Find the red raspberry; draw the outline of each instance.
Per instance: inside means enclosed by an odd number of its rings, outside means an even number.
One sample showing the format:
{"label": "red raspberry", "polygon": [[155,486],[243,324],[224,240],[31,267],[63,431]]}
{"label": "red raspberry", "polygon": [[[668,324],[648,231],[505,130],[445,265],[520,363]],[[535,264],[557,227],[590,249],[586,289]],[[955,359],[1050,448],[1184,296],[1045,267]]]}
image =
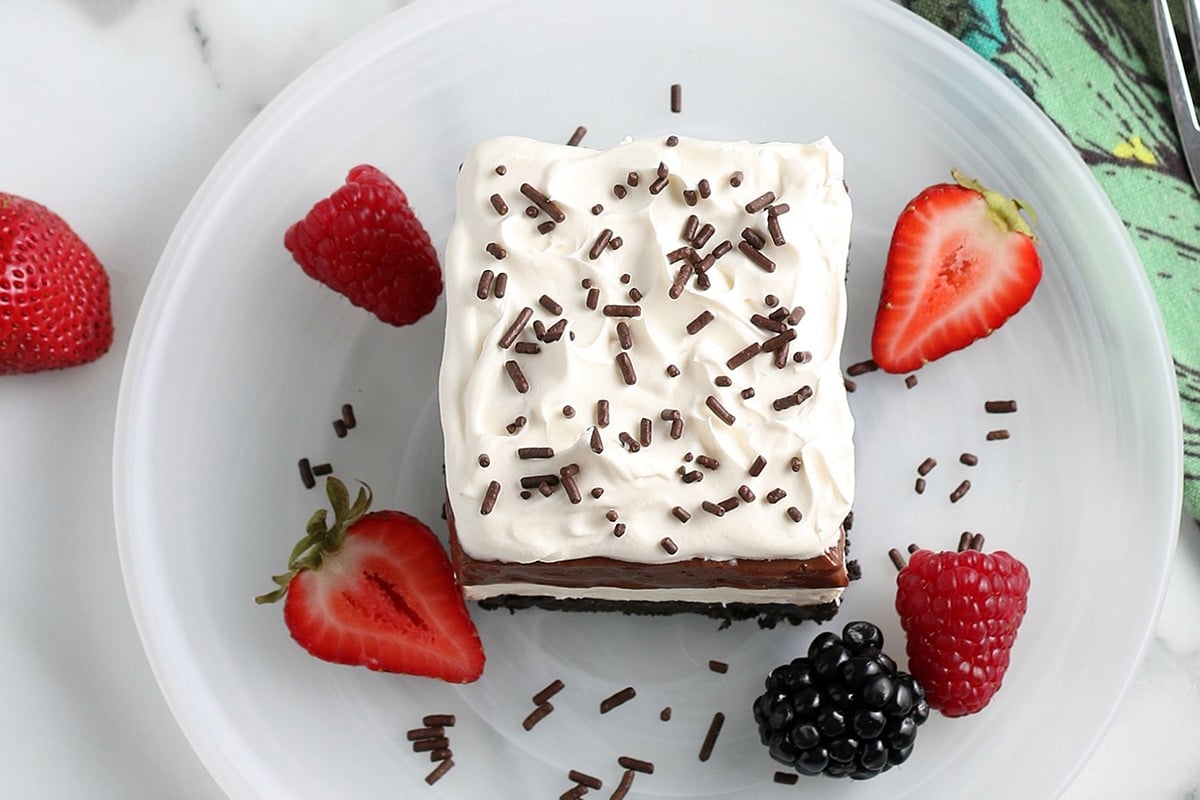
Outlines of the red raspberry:
{"label": "red raspberry", "polygon": [[1027,594],[1030,583],[1026,566],[1003,550],[988,554],[972,549],[956,552],[934,552],[924,549],[915,551],[897,578],[896,608],[907,637],[908,671],[924,685],[930,705],[951,718],[980,711],[998,690],[1009,663],[1009,655],[1027,606]]}
{"label": "red raspberry", "polygon": [[370,165],[360,165],[350,170],[345,183],[330,196],[316,203],[304,219],[288,228],[283,242],[305,273],[347,297],[355,305],[369,310],[383,321],[398,326],[414,323],[433,309],[443,288],[440,265],[429,236],[414,214],[403,191],[381,171]]}

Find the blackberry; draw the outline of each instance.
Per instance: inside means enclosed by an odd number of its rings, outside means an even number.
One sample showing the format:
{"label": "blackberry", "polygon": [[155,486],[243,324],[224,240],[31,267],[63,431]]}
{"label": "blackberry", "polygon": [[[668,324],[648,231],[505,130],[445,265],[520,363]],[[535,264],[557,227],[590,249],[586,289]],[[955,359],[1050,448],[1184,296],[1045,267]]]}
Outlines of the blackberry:
{"label": "blackberry", "polygon": [[922,687],[911,675],[898,670],[895,662],[882,651],[884,637],[878,627],[866,621],[848,622],[840,637],[830,631],[819,634],[810,644],[807,654],[773,670],[765,681],[766,691],[754,701],[753,711],[761,739],[773,759],[806,775],[826,774],[833,777],[870,778],[906,760],[911,753],[918,729],[931,712]]}

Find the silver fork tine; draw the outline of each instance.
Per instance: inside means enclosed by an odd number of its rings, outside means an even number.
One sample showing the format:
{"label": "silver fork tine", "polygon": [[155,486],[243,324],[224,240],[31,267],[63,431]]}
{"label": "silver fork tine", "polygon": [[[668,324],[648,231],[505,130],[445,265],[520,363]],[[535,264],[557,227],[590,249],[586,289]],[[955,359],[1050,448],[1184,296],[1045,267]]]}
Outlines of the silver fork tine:
{"label": "silver fork tine", "polygon": [[[1164,66],[1170,100],[1183,148],[1184,156],[1194,184],[1200,191],[1200,126],[1192,99],[1180,51],[1174,33],[1167,0],[1153,0],[1152,4]],[[1195,63],[1200,64],[1200,0],[1184,0],[1189,36]]]}

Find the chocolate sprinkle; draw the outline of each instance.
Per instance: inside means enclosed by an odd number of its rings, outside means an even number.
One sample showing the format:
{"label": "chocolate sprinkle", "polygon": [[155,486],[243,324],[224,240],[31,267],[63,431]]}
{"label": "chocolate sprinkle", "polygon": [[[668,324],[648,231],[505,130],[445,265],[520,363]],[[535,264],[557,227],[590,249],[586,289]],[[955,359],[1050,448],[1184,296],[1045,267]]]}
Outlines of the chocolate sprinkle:
{"label": "chocolate sprinkle", "polygon": [[485,453],[481,453],[478,457],[477,461],[481,468],[487,468],[490,464],[490,457]]}
{"label": "chocolate sprinkle", "polygon": [[429,738],[422,738],[414,742],[412,746],[413,752],[428,752],[447,748],[449,745],[449,739],[444,736]]}
{"label": "chocolate sprinkle", "polygon": [[703,474],[697,470],[690,471],[685,471],[682,476],[683,483],[692,483],[697,482],[703,479]]}
{"label": "chocolate sprinkle", "polygon": [[705,500],[701,505],[704,510],[715,516],[720,517],[724,516],[725,510],[721,505]]}
{"label": "chocolate sprinkle", "polygon": [[717,504],[723,511],[728,512],[737,508],[739,504],[739,499],[735,496],[731,496]]}
{"label": "chocolate sprinkle", "polygon": [[301,458],[298,463],[299,471],[303,486],[308,489],[314,488],[316,484],[315,479],[312,473],[310,462],[308,458]]}
{"label": "chocolate sprinkle", "polygon": [[1002,413],[1013,413],[1017,411],[1017,404],[1015,400],[998,400],[994,401],[985,401],[984,408],[987,413],[999,414]]}
{"label": "chocolate sprinkle", "polygon": [[681,523],[685,523],[689,521],[692,515],[685,509],[680,506],[676,506],[672,508],[672,513]]}
{"label": "chocolate sprinkle", "polygon": [[766,459],[761,455],[757,455],[754,461],[751,465],[748,471],[751,476],[756,477],[760,475],[767,463]]}
{"label": "chocolate sprinkle", "polygon": [[406,739],[409,741],[417,741],[431,739],[436,739],[444,737],[445,732],[443,727],[439,725],[426,725],[426,727],[411,729],[406,732]]}
{"label": "chocolate sprinkle", "polygon": [[709,181],[706,179],[701,179],[698,183],[697,187],[701,198],[706,199],[710,197],[711,193],[711,187]]}
{"label": "chocolate sprinkle", "polygon": [[506,349],[511,346],[522,332],[532,316],[534,310],[530,307],[525,307],[519,313],[517,317],[514,321],[501,337],[498,343],[500,347]]}
{"label": "chocolate sprinkle", "polygon": [[666,369],[666,373],[671,377],[678,377],[681,373],[678,367],[673,364],[669,364]]}
{"label": "chocolate sprinkle", "polygon": [[965,452],[960,455],[959,462],[968,466],[976,466],[978,463],[978,457],[971,453]]}
{"label": "chocolate sprinkle", "polygon": [[481,272],[479,280],[477,284],[476,295],[479,300],[486,300],[490,293],[494,278],[493,271],[486,269]]}
{"label": "chocolate sprinkle", "polygon": [[750,260],[765,271],[769,273],[774,272],[776,267],[775,262],[753,247],[749,242],[744,241],[738,244],[739,249]]}
{"label": "chocolate sprinkle", "polygon": [[800,777],[798,773],[792,772],[776,771],[773,777],[773,781],[778,784],[787,785],[794,785],[798,783]]}
{"label": "chocolate sprinkle", "polygon": [[554,451],[552,447],[523,447],[518,449],[518,458],[523,460],[536,459],[546,459],[554,457]]}
{"label": "chocolate sprinkle", "polygon": [[559,484],[559,476],[552,474],[539,475],[525,476],[520,478],[520,485],[526,489],[537,489],[542,483],[551,486],[555,486]]}
{"label": "chocolate sprinkle", "polygon": [[797,334],[795,330],[790,328],[762,343],[761,347],[763,351],[772,352],[780,349],[796,338]]}
{"label": "chocolate sprinkle", "polygon": [[507,252],[502,246],[495,242],[489,242],[485,249],[491,255],[497,260],[501,260],[505,258],[507,254]]}
{"label": "chocolate sprinkle", "polygon": [[580,143],[587,132],[587,128],[583,126],[578,126],[573,133],[567,142],[567,146],[576,146]]}
{"label": "chocolate sprinkle", "polygon": [[707,455],[701,454],[694,459],[696,463],[710,470],[716,470],[720,468],[720,463],[718,460]]}
{"label": "chocolate sprinkle", "polygon": [[553,221],[545,221],[540,224],[537,227],[538,232],[544,235],[555,229],[556,225]]}
{"label": "chocolate sprinkle", "polygon": [[577,770],[571,769],[568,774],[569,780],[595,790],[601,789],[603,784],[600,779]]}
{"label": "chocolate sprinkle", "polygon": [[642,446],[650,446],[652,438],[652,420],[648,418],[643,417],[640,422],[639,431],[639,440]]}
{"label": "chocolate sprinkle", "polygon": [[923,477],[919,477],[915,479],[914,490],[918,494],[923,494],[925,490],[926,486],[926,481]]}
{"label": "chocolate sprinkle", "polygon": [[630,187],[634,187],[638,186],[639,182],[639,174],[635,171],[630,171],[627,175],[626,182]]}
{"label": "chocolate sprinkle", "polygon": [[710,223],[705,223],[695,235],[692,241],[694,248],[702,248],[711,238],[715,232],[715,228]]}
{"label": "chocolate sprinkle", "polygon": [[698,201],[698,196],[695,190],[686,189],[682,192],[685,203],[690,207],[694,207]]}
{"label": "chocolate sprinkle", "polygon": [[514,345],[514,349],[517,353],[524,354],[536,354],[541,352],[541,348],[540,345],[534,342],[528,342],[522,341],[517,343]]}
{"label": "chocolate sprinkle", "polygon": [[509,360],[505,362],[505,369],[516,389],[520,393],[527,393],[530,387],[526,377],[523,373],[518,363],[514,360]]}
{"label": "chocolate sprinkle", "polygon": [[607,426],[609,423],[610,405],[608,400],[601,399],[597,401],[596,413],[597,425],[602,428]]}
{"label": "chocolate sprinkle", "polygon": [[498,193],[491,194],[490,201],[492,206],[497,213],[502,216],[508,213],[509,209],[505,201]]}
{"label": "chocolate sprinkle", "polygon": [[623,351],[616,356],[616,361],[623,380],[626,385],[634,385],[637,380],[633,365],[627,353]]}
{"label": "chocolate sprinkle", "polygon": [[798,523],[802,521],[802,513],[797,507],[792,506],[787,509],[787,515],[791,518],[793,522]]}
{"label": "chocolate sprinkle", "polygon": [[540,210],[544,212],[555,222],[563,222],[565,219],[565,215],[561,209],[543,193],[527,183],[523,183],[520,188],[521,193],[535,204]]}
{"label": "chocolate sprinkle", "polygon": [[640,451],[641,447],[640,443],[636,440],[627,432],[623,431],[619,433],[618,438],[621,443],[625,445],[628,450],[635,453]]}
{"label": "chocolate sprinkle", "polygon": [[908,389],[914,388],[918,383],[918,377],[914,374],[909,374],[904,380],[905,384]]}
{"label": "chocolate sprinkle", "polygon": [[953,491],[950,495],[949,498],[952,503],[956,503],[969,491],[971,484],[969,480],[963,480]]}
{"label": "chocolate sprinkle", "polygon": [[595,241],[589,251],[589,259],[593,260],[597,259],[608,245],[612,235],[612,230],[608,228],[604,228],[600,233]]}
{"label": "chocolate sprinkle", "polygon": [[589,288],[586,300],[586,305],[588,309],[595,310],[598,306],[599,297],[600,293],[598,288],[593,287]]}
{"label": "chocolate sprinkle", "polygon": [[497,481],[493,480],[489,484],[482,502],[480,512],[483,515],[490,514],[494,507],[501,489],[501,484]]}
{"label": "chocolate sprinkle", "polygon": [[736,419],[720,402],[715,396],[710,395],[706,397],[705,402],[709,409],[723,422],[728,425],[732,425]]}
{"label": "chocolate sprinkle", "polygon": [[687,324],[686,329],[688,333],[694,335],[715,319],[714,315],[709,310],[705,310]]}
{"label": "chocolate sprinkle", "polygon": [[757,250],[761,250],[765,245],[766,241],[758,232],[749,227],[742,229],[741,235],[744,241]]}
{"label": "chocolate sprinkle", "polygon": [[788,330],[786,324],[779,320],[774,320],[760,314],[753,314],[750,320],[756,327],[779,334]]}
{"label": "chocolate sprinkle", "polygon": [[760,342],[753,342],[729,358],[726,362],[726,367],[731,370],[735,369],[739,367],[761,352],[762,348]]}
{"label": "chocolate sprinkle", "polygon": [[603,442],[598,428],[593,426],[590,438],[590,447],[593,452],[598,454],[603,452]]}
{"label": "chocolate sprinkle", "polygon": [[665,537],[660,541],[660,545],[664,551],[671,555],[678,553],[678,547],[670,537]]}
{"label": "chocolate sprinkle", "polygon": [[433,785],[439,780],[454,766],[454,762],[452,758],[447,758],[439,762],[438,766],[425,777],[425,782],[429,785]]}
{"label": "chocolate sprinkle", "polygon": [[319,477],[331,474],[333,471],[332,465],[328,463],[323,463],[321,464],[313,465],[311,469],[313,475]]}
{"label": "chocolate sprinkle", "polygon": [[792,309],[786,318],[786,322],[791,325],[797,325],[806,313],[804,308],[798,305]]}
{"label": "chocolate sprinkle", "polygon": [[552,712],[554,708],[552,704],[548,702],[542,702],[536,706],[532,712],[523,720],[522,727],[527,731],[531,730],[534,726]]}
{"label": "chocolate sprinkle", "polygon": [[496,298],[503,298],[505,294],[508,278],[507,273],[502,272],[497,275],[492,287],[492,296]]}
{"label": "chocolate sprinkle", "polygon": [[454,727],[457,718],[452,714],[432,714],[423,717],[422,724],[428,726]]}
{"label": "chocolate sprinkle", "polygon": [[666,188],[669,183],[669,177],[664,175],[660,175],[652,182],[648,188],[651,195],[656,195]]}
{"label": "chocolate sprinkle", "polygon": [[636,691],[632,686],[628,686],[601,701],[599,708],[601,714],[604,714],[625,703],[632,699],[636,696]]}
{"label": "chocolate sprinkle", "polygon": [[670,110],[674,113],[681,113],[681,108],[682,100],[681,96],[682,92],[680,84],[676,83],[671,85],[670,90]]}
{"label": "chocolate sprinkle", "polygon": [[920,464],[917,469],[919,475],[924,476],[928,474],[937,465],[937,461],[932,457],[927,457]]}
{"label": "chocolate sprinkle", "polygon": [[745,209],[747,213],[753,214],[762,210],[775,201],[775,195],[773,191],[768,191],[746,204]]}
{"label": "chocolate sprinkle", "polygon": [[604,208],[602,204],[597,203],[592,206],[590,210],[593,215],[598,215],[602,212]]}
{"label": "chocolate sprinkle", "polygon": [[532,697],[532,702],[536,705],[541,705],[549,700],[564,688],[565,685],[561,679],[555,679],[549,684]]}
{"label": "chocolate sprinkle", "polygon": [[671,422],[670,434],[669,434],[672,439],[676,440],[680,439],[683,433],[684,424],[682,418],[677,416]]}
{"label": "chocolate sprinkle", "polygon": [[635,772],[627,769],[623,774],[621,780],[613,794],[611,795],[610,800],[625,800],[632,786]]}
{"label": "chocolate sprinkle", "polygon": [[766,495],[766,498],[769,503],[774,504],[786,497],[786,492],[781,488],[775,488]]}
{"label": "chocolate sprinkle", "polygon": [[692,276],[694,269],[691,262],[685,262],[680,268],[668,292],[668,296],[672,299],[678,299],[681,295],[685,287],[687,282]]}
{"label": "chocolate sprinkle", "polygon": [[507,173],[507,169],[505,165],[501,164],[496,166],[494,170],[496,174],[502,176]]}
{"label": "chocolate sprinkle", "polygon": [[690,214],[686,221],[681,236],[682,240],[689,242],[695,237],[699,222],[698,217],[694,214]]}
{"label": "chocolate sprinkle", "polygon": [[717,660],[709,660],[708,665],[710,671],[720,674],[727,674],[729,667],[727,663]]}
{"label": "chocolate sprinkle", "polygon": [[729,178],[729,182],[732,187],[738,187],[742,184],[744,177],[743,173],[740,171],[734,171]]}
{"label": "chocolate sprinkle", "polygon": [[661,721],[666,722],[670,720],[672,715],[672,710],[670,706],[666,706],[661,710],[659,717]]}
{"label": "chocolate sprinkle", "polygon": [[667,147],[674,147],[678,145],[679,141],[679,137],[675,135],[669,135],[664,142]]}
{"label": "chocolate sprinkle", "polygon": [[563,309],[561,305],[544,293],[538,301],[541,306],[554,315],[561,315]]}
{"label": "chocolate sprinkle", "polygon": [[613,187],[613,192],[615,196],[619,199],[624,199],[627,195],[627,190],[625,186],[621,184],[615,184]]}
{"label": "chocolate sprinkle", "polygon": [[561,481],[566,491],[569,501],[573,504],[578,504],[582,498],[579,488],[574,477],[575,472],[572,469],[572,465],[568,465],[560,470]]}
{"label": "chocolate sprinkle", "polygon": [[616,523],[612,532],[614,537],[619,538],[623,536],[626,530],[626,525],[623,523]]}
{"label": "chocolate sprinkle", "polygon": [[625,769],[646,774],[653,774],[655,765],[651,762],[627,756],[620,756],[617,760],[619,765]]}
{"label": "chocolate sprinkle", "polygon": [[720,375],[714,378],[714,384],[719,387],[725,388],[732,385],[732,380],[728,376]]}
{"label": "chocolate sprinkle", "polygon": [[1005,440],[1010,438],[1010,432],[1006,429],[998,429],[987,432],[985,440],[990,441]]}
{"label": "chocolate sprinkle", "polygon": [[850,365],[846,370],[847,375],[854,377],[870,372],[877,371],[878,365],[872,360],[868,359]]}
{"label": "chocolate sprinkle", "polygon": [[710,758],[722,728],[725,717],[722,712],[716,712],[705,736],[699,754],[699,760],[705,762]]}
{"label": "chocolate sprinkle", "polygon": [[751,503],[757,498],[749,486],[743,484],[738,488],[738,493],[742,500],[747,503]]}
{"label": "chocolate sprinkle", "polygon": [[768,217],[768,232],[771,237],[772,241],[775,246],[784,246],[786,241],[781,230],[777,215],[771,214]]}
{"label": "chocolate sprinkle", "polygon": [[740,391],[741,398],[749,400],[754,397],[756,393],[754,387],[748,387]]}
{"label": "chocolate sprinkle", "polygon": [[606,304],[601,311],[605,316],[616,317],[638,317],[641,313],[641,307],[637,305]]}

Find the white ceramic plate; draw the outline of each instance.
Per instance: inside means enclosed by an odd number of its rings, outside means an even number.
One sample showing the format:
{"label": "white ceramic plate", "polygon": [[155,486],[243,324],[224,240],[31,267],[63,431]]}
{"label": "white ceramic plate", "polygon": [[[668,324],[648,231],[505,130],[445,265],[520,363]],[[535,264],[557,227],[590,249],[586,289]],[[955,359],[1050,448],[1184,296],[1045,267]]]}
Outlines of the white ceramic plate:
{"label": "white ceramic plate", "polygon": [[[567,769],[582,769],[616,785],[621,754],[652,760],[658,770],[635,781],[636,797],[1029,797],[1050,797],[1063,788],[1094,746],[1137,664],[1157,611],[1177,528],[1181,469],[1174,381],[1160,322],[1134,252],[1116,215],[1066,141],[998,72],[947,37],[889,3],[624,1],[597,6],[530,2],[419,3],[390,17],[321,62],[267,108],[220,162],[183,217],[156,272],[135,331],[122,387],[115,451],[116,507],[120,549],[132,607],[161,688],[203,761],[232,798],[551,797],[569,788]],[[292,644],[277,608],[254,605],[322,495],[302,488],[295,463],[304,456],[374,485],[381,505],[403,507],[440,527],[440,447],[435,392],[443,314],[402,330],[384,326],[302,275],[281,246],[283,230],[359,162],[372,162],[396,177],[439,244],[452,223],[455,168],[472,142],[507,132],[564,141],[579,123],[589,127],[585,145],[607,146],[627,135],[684,134],[706,138],[805,141],[828,133],[845,153],[855,209],[846,363],[864,359],[890,223],[907,199],[957,166],[1037,206],[1047,275],[1031,305],[991,339],[921,370],[915,388],[881,372],[861,377],[852,401],[858,422],[859,486],[852,548],[865,577],[850,589],[840,620],[875,619],[902,656],[887,549],[913,541],[950,548],[962,530],[979,531],[1028,562],[1034,587],[1005,688],[985,712],[963,720],[931,719],[908,763],[868,783],[805,779],[799,790],[772,784],[775,765],[757,742],[749,707],[767,671],[803,650],[814,627],[761,631],[750,622],[721,631],[708,619],[474,612],[490,660],[484,678],[467,688],[325,664]],[[451,740],[457,766],[432,789],[422,781],[432,765],[405,745],[404,731],[432,711],[458,714]],[[528,733],[521,728],[532,694],[557,677],[567,683],[550,717]],[[728,718],[712,759],[701,764],[696,753],[715,710]],[[355,404],[359,427],[339,440],[329,424],[345,401]],[[636,700],[600,717],[598,701],[628,684],[637,688]],[[927,455],[939,459],[924,495],[912,491],[917,466]],[[983,413],[984,400],[1013,398],[1021,410],[1004,418]],[[669,113],[668,86],[683,84],[683,113]],[[948,493],[968,476],[973,490],[953,505]],[[986,431],[1011,429],[1008,441],[986,442]],[[726,676],[708,671],[709,658],[730,663]],[[975,468],[957,463],[964,450],[980,456]]]}

